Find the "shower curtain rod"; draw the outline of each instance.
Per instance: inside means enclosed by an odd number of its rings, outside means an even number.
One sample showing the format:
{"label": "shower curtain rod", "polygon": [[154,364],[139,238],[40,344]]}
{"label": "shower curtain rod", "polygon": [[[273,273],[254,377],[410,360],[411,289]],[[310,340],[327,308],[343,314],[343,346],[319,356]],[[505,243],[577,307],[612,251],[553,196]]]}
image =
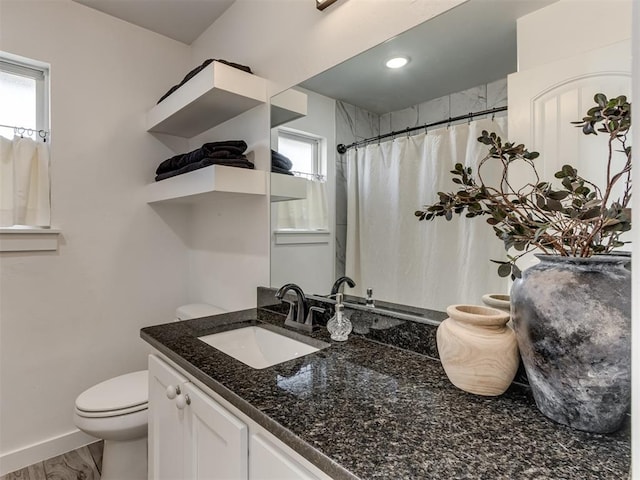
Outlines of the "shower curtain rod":
{"label": "shower curtain rod", "polygon": [[382,139],[395,136],[401,134],[407,134],[413,131],[419,130],[441,125],[448,124],[452,122],[466,119],[470,120],[475,117],[484,115],[493,114],[498,112],[507,111],[508,107],[503,106],[476,112],[471,112],[467,114],[454,117],[450,117],[447,119],[426,124],[414,127],[408,127],[405,129],[391,132],[355,142],[348,145],[341,144],[337,145],[337,149],[338,153],[342,154],[346,153],[348,149],[366,144],[374,141],[378,141]]}

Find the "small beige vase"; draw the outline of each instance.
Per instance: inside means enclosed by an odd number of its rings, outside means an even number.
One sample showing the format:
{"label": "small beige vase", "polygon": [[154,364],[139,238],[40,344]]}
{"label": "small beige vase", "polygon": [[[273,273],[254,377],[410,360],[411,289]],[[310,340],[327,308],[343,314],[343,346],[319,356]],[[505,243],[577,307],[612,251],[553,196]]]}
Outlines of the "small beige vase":
{"label": "small beige vase", "polygon": [[[511,308],[510,300],[510,296],[507,294],[493,294],[486,294],[482,296],[482,301],[486,306],[507,312],[510,316],[510,306]],[[510,318],[507,324],[508,327],[513,328],[513,324]]]}
{"label": "small beige vase", "polygon": [[510,313],[510,296],[507,294],[486,294],[482,296],[482,302],[489,307],[501,310]]}
{"label": "small beige vase", "polygon": [[449,379],[456,387],[474,394],[486,396],[496,396],[504,393],[514,379],[519,363],[519,356],[515,333],[505,325],[509,319],[509,314],[503,311],[488,307],[472,305],[452,305],[447,308],[448,318],[441,323],[437,331],[437,347],[442,364]]}

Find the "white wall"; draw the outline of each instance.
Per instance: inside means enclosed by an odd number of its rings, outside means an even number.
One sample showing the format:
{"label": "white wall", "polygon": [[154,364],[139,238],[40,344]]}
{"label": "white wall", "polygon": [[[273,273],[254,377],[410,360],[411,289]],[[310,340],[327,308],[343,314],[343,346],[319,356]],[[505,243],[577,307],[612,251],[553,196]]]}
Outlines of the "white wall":
{"label": "white wall", "polygon": [[631,18],[632,0],[608,0],[604,3],[600,0],[562,0],[558,2],[518,19],[517,26],[518,72],[573,56],[622,41],[631,37]]}
{"label": "white wall", "polygon": [[[139,337],[140,327],[171,320],[176,306],[187,301],[187,250],[182,240],[146,202],[140,190],[152,180],[156,165],[172,152],[145,130],[145,112],[189,67],[189,47],[67,0],[25,1],[2,0],[0,7],[0,50],[51,63],[52,195],[52,226],[62,229],[63,238],[58,253],[1,253],[0,354],[0,474],[72,448],[86,439],[75,433],[72,417],[75,396],[88,387],[114,375],[145,368],[147,346]],[[180,228],[186,226],[179,213],[166,210],[161,213]]]}
{"label": "white wall", "polygon": [[[267,196],[222,194],[211,197],[194,205],[191,215],[188,243],[189,247],[189,293],[191,301],[208,303],[230,310],[235,310],[256,307],[256,286],[268,285],[269,277],[269,204]],[[192,146],[196,148],[206,141],[219,141],[233,139],[241,139],[247,141],[247,152],[259,170],[270,170],[269,115],[268,105],[261,105],[191,140]]]}
{"label": "white wall", "polygon": [[[308,95],[308,112],[306,116],[291,122],[286,123],[283,127],[314,135],[322,138],[327,169],[326,185],[327,193],[328,222],[330,233],[326,243],[304,243],[276,245],[274,233],[271,237],[271,286],[278,287],[290,282],[298,284],[307,293],[328,294],[336,278],[334,271],[335,259],[335,197],[336,127],[335,100],[304,89],[297,89]],[[278,203],[273,203],[271,209],[272,227],[275,223],[275,216]]]}

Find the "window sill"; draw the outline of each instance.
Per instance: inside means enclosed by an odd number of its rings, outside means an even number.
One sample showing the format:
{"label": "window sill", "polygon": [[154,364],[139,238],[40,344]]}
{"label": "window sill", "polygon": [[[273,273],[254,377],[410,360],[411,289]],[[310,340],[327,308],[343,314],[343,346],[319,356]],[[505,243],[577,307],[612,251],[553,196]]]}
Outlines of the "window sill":
{"label": "window sill", "polygon": [[274,233],[276,246],[277,245],[308,244],[328,244],[330,239],[331,232],[327,230],[276,230]]}
{"label": "window sill", "polygon": [[60,229],[49,229],[21,227],[4,227],[0,229],[0,252],[17,252],[40,251],[56,251],[58,248]]}

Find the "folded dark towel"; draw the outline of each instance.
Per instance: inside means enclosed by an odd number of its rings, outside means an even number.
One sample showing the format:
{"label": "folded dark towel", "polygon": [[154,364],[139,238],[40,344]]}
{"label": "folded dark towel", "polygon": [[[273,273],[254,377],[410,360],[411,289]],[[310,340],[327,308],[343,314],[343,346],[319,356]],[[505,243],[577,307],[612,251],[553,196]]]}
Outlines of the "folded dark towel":
{"label": "folded dark towel", "polygon": [[198,162],[205,158],[231,158],[240,156],[246,151],[247,145],[245,141],[241,140],[230,140],[226,141],[205,143],[199,148],[187,153],[174,156],[164,161],[157,167],[156,174],[161,174],[177,170],[189,164]]}
{"label": "folded dark towel", "polygon": [[158,100],[157,105],[161,102],[201,71],[214,61],[218,61],[219,62],[241,70],[246,72],[252,74],[250,67],[243,65],[231,62],[221,59],[207,59],[199,66],[190,71],[183,79],[180,83],[172,87]]}
{"label": "folded dark towel", "polygon": [[293,174],[290,170],[286,169],[282,169],[276,166],[272,165],[271,170],[271,172],[276,173],[289,175],[293,176]]}
{"label": "folded dark towel", "polygon": [[274,150],[271,150],[272,165],[274,165],[281,169],[290,170],[293,164],[289,158],[285,156]]}
{"label": "folded dark towel", "polygon": [[221,159],[213,158],[206,158],[198,162],[187,165],[177,170],[172,171],[156,175],[155,181],[159,181],[196,170],[213,165],[219,165],[250,169],[255,169],[254,164],[247,160],[245,156],[241,158],[234,158]]}

